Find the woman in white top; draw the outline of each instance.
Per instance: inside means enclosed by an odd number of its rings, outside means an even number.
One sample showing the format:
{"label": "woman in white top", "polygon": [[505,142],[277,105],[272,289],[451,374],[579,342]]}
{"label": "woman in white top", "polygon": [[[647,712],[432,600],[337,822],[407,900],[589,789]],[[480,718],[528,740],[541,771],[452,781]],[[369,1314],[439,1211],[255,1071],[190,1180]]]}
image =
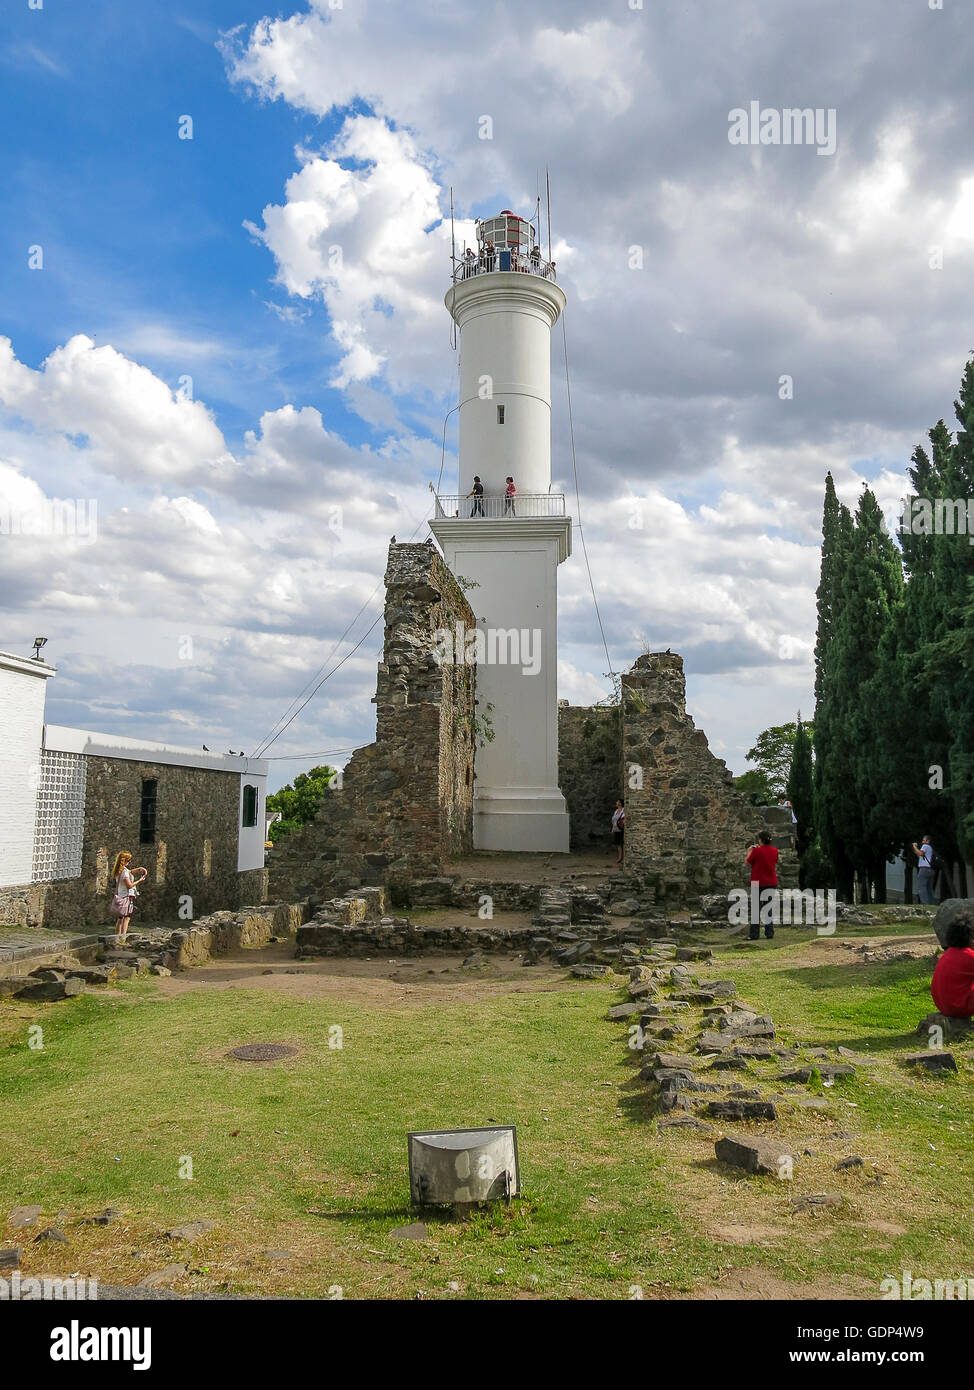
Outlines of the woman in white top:
{"label": "woman in white top", "polygon": [[147,869],[137,868],[134,875],[128,866],[132,857],[130,852],[122,851],[116,856],[112,875],[115,882],[115,892],[111,907],[112,914],[119,919],[118,934],[121,938],[126,936],[130,919],[134,911],[138,885],[142,883],[147,876]]}
{"label": "woman in white top", "polygon": [[625,812],[622,800],[618,799],[612,817],[612,837],[617,849],[617,866],[622,867],[624,863],[624,846]]}

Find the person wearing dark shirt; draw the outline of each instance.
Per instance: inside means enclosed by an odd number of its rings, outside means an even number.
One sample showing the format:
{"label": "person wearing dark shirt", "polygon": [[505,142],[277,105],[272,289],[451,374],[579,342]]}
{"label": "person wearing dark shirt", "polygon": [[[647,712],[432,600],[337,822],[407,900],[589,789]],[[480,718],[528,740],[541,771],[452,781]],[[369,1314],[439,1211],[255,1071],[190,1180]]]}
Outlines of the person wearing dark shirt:
{"label": "person wearing dark shirt", "polygon": [[973,927],[963,920],[951,922],[945,933],[945,951],[936,964],[931,983],[931,993],[938,1012],[950,1017],[971,1019],[974,1014],[974,950],[972,946]]}
{"label": "person wearing dark shirt", "polygon": [[[779,851],[773,846],[771,833],[762,830],[758,837],[758,843],[750,847],[747,854],[746,861],[751,870],[751,885],[758,884],[757,894],[752,886],[752,903],[756,896],[759,904],[764,895],[764,890],[778,887],[777,866]],[[752,910],[749,934],[751,941],[760,937],[760,912]],[[765,924],[765,936],[769,939],[774,937],[774,924],[770,921]]]}
{"label": "person wearing dark shirt", "polygon": [[475,475],[473,481],[471,492],[467,494],[468,498],[473,497],[473,504],[471,512],[471,517],[478,516],[485,517],[483,504],[484,488],[478,475]]}

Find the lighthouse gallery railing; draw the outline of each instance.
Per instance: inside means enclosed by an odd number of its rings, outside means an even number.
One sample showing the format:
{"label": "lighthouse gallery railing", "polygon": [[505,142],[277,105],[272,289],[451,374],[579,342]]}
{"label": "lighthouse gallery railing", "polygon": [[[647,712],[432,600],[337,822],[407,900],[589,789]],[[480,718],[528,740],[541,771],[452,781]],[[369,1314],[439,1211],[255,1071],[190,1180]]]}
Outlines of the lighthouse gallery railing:
{"label": "lighthouse gallery railing", "polygon": [[502,495],[485,495],[481,497],[435,495],[435,519],[448,518],[498,518],[553,517],[565,515],[565,494],[519,494],[510,499]]}
{"label": "lighthouse gallery railing", "polygon": [[503,249],[490,252],[481,252],[480,256],[457,257],[453,272],[454,283],[480,275],[501,271],[513,271],[532,274],[554,281],[556,277],[554,263],[514,250]]}

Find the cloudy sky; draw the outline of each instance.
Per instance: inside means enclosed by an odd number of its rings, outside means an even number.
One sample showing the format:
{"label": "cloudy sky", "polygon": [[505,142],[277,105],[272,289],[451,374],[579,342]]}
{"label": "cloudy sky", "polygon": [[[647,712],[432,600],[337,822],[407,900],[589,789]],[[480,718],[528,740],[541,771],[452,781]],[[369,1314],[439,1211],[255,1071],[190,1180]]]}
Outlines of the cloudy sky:
{"label": "cloudy sky", "polygon": [[[259,0],[196,0],[194,5],[10,0],[0,21],[3,216],[0,220],[0,648],[26,653],[39,633],[59,673],[48,689],[48,720],[100,730],[253,752],[317,673],[339,667],[272,747],[275,786],[329,753],[369,741],[380,626],[349,656],[379,612],[387,540],[424,539],[445,414],[456,402],[456,363],[446,309],[451,185],[461,237],[474,219],[508,206],[530,215],[549,168],[554,252],[564,290],[583,522],[614,669],[624,670],[646,645],[684,654],[691,711],[736,773],[757,731],[809,710],[822,483],[829,467],[850,505],[868,480],[892,513],[912,447],[951,405],[974,334],[974,94],[970,0],[781,0],[538,0],[530,7],[456,0],[309,0],[270,14]],[[560,696],[584,704],[607,694],[606,665],[576,534],[575,555],[560,569]],[[731,143],[731,112],[751,106],[834,111],[835,146]],[[562,338],[556,330],[553,360],[554,487],[572,494]],[[51,534],[49,499],[74,506],[75,535]],[[446,481],[455,479],[455,432],[447,435]]]}

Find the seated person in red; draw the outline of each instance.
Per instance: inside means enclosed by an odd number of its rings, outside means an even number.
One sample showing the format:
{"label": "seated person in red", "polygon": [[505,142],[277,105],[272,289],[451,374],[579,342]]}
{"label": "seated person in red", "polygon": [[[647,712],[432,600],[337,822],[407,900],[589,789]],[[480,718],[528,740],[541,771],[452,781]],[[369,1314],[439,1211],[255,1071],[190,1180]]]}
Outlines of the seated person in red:
{"label": "seated person in red", "polygon": [[932,997],[939,1012],[950,1017],[967,1018],[974,1016],[974,950],[971,945],[974,931],[969,923],[961,919],[951,923],[945,934],[945,949],[934,970],[931,985]]}

